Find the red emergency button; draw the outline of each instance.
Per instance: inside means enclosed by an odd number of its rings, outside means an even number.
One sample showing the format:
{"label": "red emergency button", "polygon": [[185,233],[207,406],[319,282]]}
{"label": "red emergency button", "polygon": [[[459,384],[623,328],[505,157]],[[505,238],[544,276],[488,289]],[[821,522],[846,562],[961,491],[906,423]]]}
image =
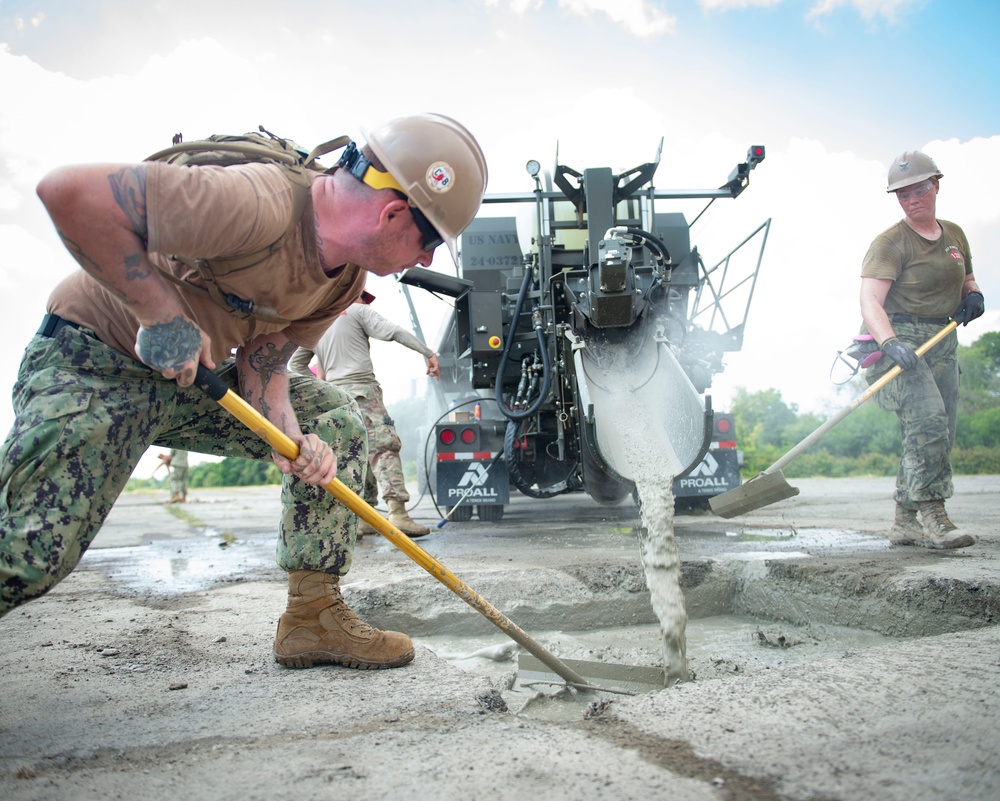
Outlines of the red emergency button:
{"label": "red emergency button", "polygon": [[495,335],[488,340],[489,346],[494,349],[500,348],[502,343],[501,338]]}

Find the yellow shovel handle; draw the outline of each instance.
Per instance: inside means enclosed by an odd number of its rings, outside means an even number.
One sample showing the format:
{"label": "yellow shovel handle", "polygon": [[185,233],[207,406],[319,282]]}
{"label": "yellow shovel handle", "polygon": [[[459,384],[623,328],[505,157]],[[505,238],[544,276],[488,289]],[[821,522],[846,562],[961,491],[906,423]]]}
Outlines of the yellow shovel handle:
{"label": "yellow shovel handle", "polygon": [[[359,517],[374,528],[394,545],[552,670],[569,684],[582,687],[590,687],[586,680],[552,654],[455,575],[440,562],[425,551],[342,482],[336,478],[323,487]],[[286,435],[242,398],[231,390],[220,378],[203,366],[199,365],[195,384],[270,445],[278,453],[291,461],[298,457],[299,447]]]}
{"label": "yellow shovel handle", "polygon": [[[901,373],[902,369],[899,365],[895,365],[876,381],[872,383],[866,392],[858,398],[856,405],[860,405],[889,383]],[[952,320],[939,331],[915,349],[916,356],[921,356],[941,341],[944,337],[957,328],[959,322]]]}

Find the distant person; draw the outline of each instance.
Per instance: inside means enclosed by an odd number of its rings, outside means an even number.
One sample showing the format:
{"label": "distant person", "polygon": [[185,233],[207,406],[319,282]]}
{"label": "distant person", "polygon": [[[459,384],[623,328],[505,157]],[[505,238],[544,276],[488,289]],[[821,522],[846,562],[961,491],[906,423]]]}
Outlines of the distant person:
{"label": "distant person", "polygon": [[[287,363],[298,346],[314,347],[325,330],[363,291],[367,274],[391,275],[416,264],[429,266],[439,243],[455,254],[458,236],[476,215],[486,187],[486,163],[476,139],[458,122],[437,113],[395,118],[369,132],[363,147],[348,143],[336,165],[325,171],[287,171],[275,164],[255,163],[226,166],[182,166],[161,161],[69,166],[48,174],[36,190],[64,245],[81,267],[54,288],[39,330],[26,347],[13,397],[16,420],[0,454],[0,616],[47,592],[72,571],[98,532],[141,457],[152,446],[192,445],[199,453],[273,461],[284,474],[276,559],[288,576],[287,607],[278,619],[273,655],[280,664],[296,669],[327,662],[360,669],[395,668],[414,659],[414,645],[406,634],[378,630],[358,618],[341,597],[340,578],[351,566],[358,519],[323,488],[335,478],[359,493],[367,457],[365,430],[353,400],[335,386],[308,376],[289,375]],[[294,442],[299,456],[286,459],[193,384],[199,366],[212,371]]]}
{"label": "distant person", "polygon": [[188,472],[189,468],[188,451],[179,449],[171,449],[168,453],[157,455],[163,465],[168,468],[169,486],[172,494],[167,504],[186,503]]}
{"label": "distant person", "polygon": [[[366,487],[366,501],[375,505],[379,489],[389,509],[388,520],[410,537],[422,537],[431,532],[429,528],[412,520],[405,506],[411,497],[406,488],[400,455],[401,443],[393,421],[384,406],[382,389],[375,376],[370,351],[370,339],[396,342],[422,354],[427,362],[427,375],[440,380],[440,368],[436,354],[411,332],[381,316],[369,305],[375,298],[367,291],[335,320],[314,349],[299,348],[290,365],[295,372],[306,374],[314,354],[317,360],[316,375],[338,386],[354,398],[360,408],[368,436],[369,483]],[[370,533],[374,530],[362,521],[359,534]]]}
{"label": "distant person", "polygon": [[964,326],[984,313],[984,299],[974,277],[970,247],[960,226],[936,217],[936,200],[943,175],[933,160],[922,152],[904,152],[889,168],[887,192],[894,193],[905,217],[874,239],[863,261],[860,301],[864,327],[880,344],[883,357],[867,370],[866,377],[870,385],[897,363],[904,371],[875,395],[880,406],[897,414],[902,436],[902,455],[895,488],[895,518],[888,536],[892,543],[946,550],[974,545],[975,537],[960,530],[948,517],[944,502],[954,494],[950,453],[955,440],[959,385],[956,331],[952,332],[921,358],[913,351],[953,319]]}

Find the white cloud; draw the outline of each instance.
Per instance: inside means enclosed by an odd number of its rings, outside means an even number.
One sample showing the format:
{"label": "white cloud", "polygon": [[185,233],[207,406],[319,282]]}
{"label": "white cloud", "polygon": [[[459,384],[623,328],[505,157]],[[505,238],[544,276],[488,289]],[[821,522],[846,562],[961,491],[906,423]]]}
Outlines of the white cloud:
{"label": "white cloud", "polygon": [[[33,192],[39,178],[57,165],[85,161],[142,159],[180,130],[189,139],[213,133],[242,132],[261,124],[310,145],[399,114],[431,107],[459,118],[480,138],[490,165],[490,192],[530,190],[523,164],[534,157],[550,170],[557,142],[563,163],[580,170],[590,167],[630,168],[653,158],[662,136],[666,147],[656,181],[657,188],[718,187],[758,137],[769,147],[766,161],[751,175],[751,186],[736,202],[717,201],[697,225],[693,238],[709,264],[721,257],[767,217],[774,219],[742,351],[730,355],[712,393],[722,409],[733,387],[779,388],[786,399],[812,411],[833,396],[828,370],[836,352],[848,342],[860,323],[857,299],[861,258],[873,236],[899,217],[898,205],[885,194],[885,173],[894,149],[922,148],[935,157],[945,174],[938,210],[967,231],[988,307],[1000,302],[1000,275],[991,268],[1000,258],[1000,221],[983,166],[1000,161],[1000,136],[980,122],[983,139],[918,142],[909,131],[891,130],[892,120],[872,119],[861,145],[881,159],[864,158],[842,145],[838,127],[808,120],[808,99],[824,86],[797,95],[793,84],[761,86],[747,99],[743,73],[729,73],[724,53],[710,63],[684,58],[686,42],[661,59],[629,27],[665,25],[666,15],[651,3],[576,2],[547,8],[574,14],[573,38],[511,18],[503,39],[488,35],[471,42],[457,71],[452,47],[426,54],[417,73],[402,78],[391,60],[370,61],[369,43],[333,36],[336,46],[322,45],[322,23],[290,39],[277,34],[239,41],[205,25],[202,40],[177,42],[158,39],[151,29],[148,52],[160,54],[137,63],[117,62],[114,76],[82,80],[44,68],[0,44],[0,82],[5,96],[0,126],[0,272],[0,329],[9,347],[0,354],[0,393],[13,384],[21,349],[38,325],[47,296],[58,279],[75,269]],[[391,348],[375,360],[389,401],[409,395],[412,379],[423,380],[422,360],[403,348]],[[413,297],[430,344],[435,347],[448,306],[418,291]],[[376,281],[379,312],[405,323],[409,312],[392,278]],[[1000,330],[1000,314],[992,311],[961,332],[965,343],[987,330]],[[542,0],[481,0],[526,15],[542,10]],[[579,57],[609,42],[623,65],[612,71],[602,59]],[[386,29],[385,52],[401,52],[410,32]],[[8,402],[0,401],[0,435],[13,421]],[[824,108],[831,120],[849,118],[855,108]],[[901,12],[903,4],[864,5],[875,13]],[[575,15],[612,19],[618,24],[584,25]],[[446,260],[438,258],[434,268],[452,272]],[[477,65],[492,64],[489,80]],[[349,65],[369,63],[361,75]],[[364,16],[356,5],[344,12]],[[441,83],[447,92],[427,93]],[[840,6],[817,4],[828,13]]]}
{"label": "white cloud", "polygon": [[559,0],[560,7],[582,16],[588,16],[594,12],[601,12],[617,23],[622,25],[626,31],[639,38],[650,38],[666,33],[672,33],[676,23],[676,18],[664,12],[646,0]]}
{"label": "white cloud", "polygon": [[[545,0],[506,0],[507,4],[513,12],[519,16],[522,16],[529,11],[538,11],[542,6]],[[487,8],[499,6],[503,4],[504,0],[481,0]]]}
{"label": "white cloud", "polygon": [[[660,10],[656,5],[648,0],[558,0],[558,7],[582,17],[590,17],[597,13],[603,14],[619,25],[630,34],[641,39],[650,38],[663,34],[673,32],[677,18]],[[542,10],[546,0],[509,0],[506,4],[517,16],[523,16],[529,12],[537,12]],[[493,8],[504,5],[503,0],[481,0],[486,7]]]}
{"label": "white cloud", "polygon": [[724,11],[733,10],[741,10],[749,8],[765,8],[779,5],[785,0],[699,0],[699,5],[704,9],[710,11],[720,10]]}
{"label": "white cloud", "polygon": [[815,20],[832,13],[841,8],[854,8],[863,19],[870,22],[880,18],[890,23],[897,22],[901,12],[916,5],[919,0],[820,0],[807,12],[806,19]]}

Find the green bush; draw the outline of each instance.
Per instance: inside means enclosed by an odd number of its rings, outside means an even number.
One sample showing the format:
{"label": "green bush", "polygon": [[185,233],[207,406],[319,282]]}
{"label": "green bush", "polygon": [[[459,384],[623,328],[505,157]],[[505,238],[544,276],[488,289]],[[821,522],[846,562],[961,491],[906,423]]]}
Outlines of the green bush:
{"label": "green bush", "polygon": [[965,474],[969,475],[980,474],[991,475],[1000,474],[1000,447],[992,447],[979,446],[968,448],[954,448],[951,455],[952,466],[954,474]]}

